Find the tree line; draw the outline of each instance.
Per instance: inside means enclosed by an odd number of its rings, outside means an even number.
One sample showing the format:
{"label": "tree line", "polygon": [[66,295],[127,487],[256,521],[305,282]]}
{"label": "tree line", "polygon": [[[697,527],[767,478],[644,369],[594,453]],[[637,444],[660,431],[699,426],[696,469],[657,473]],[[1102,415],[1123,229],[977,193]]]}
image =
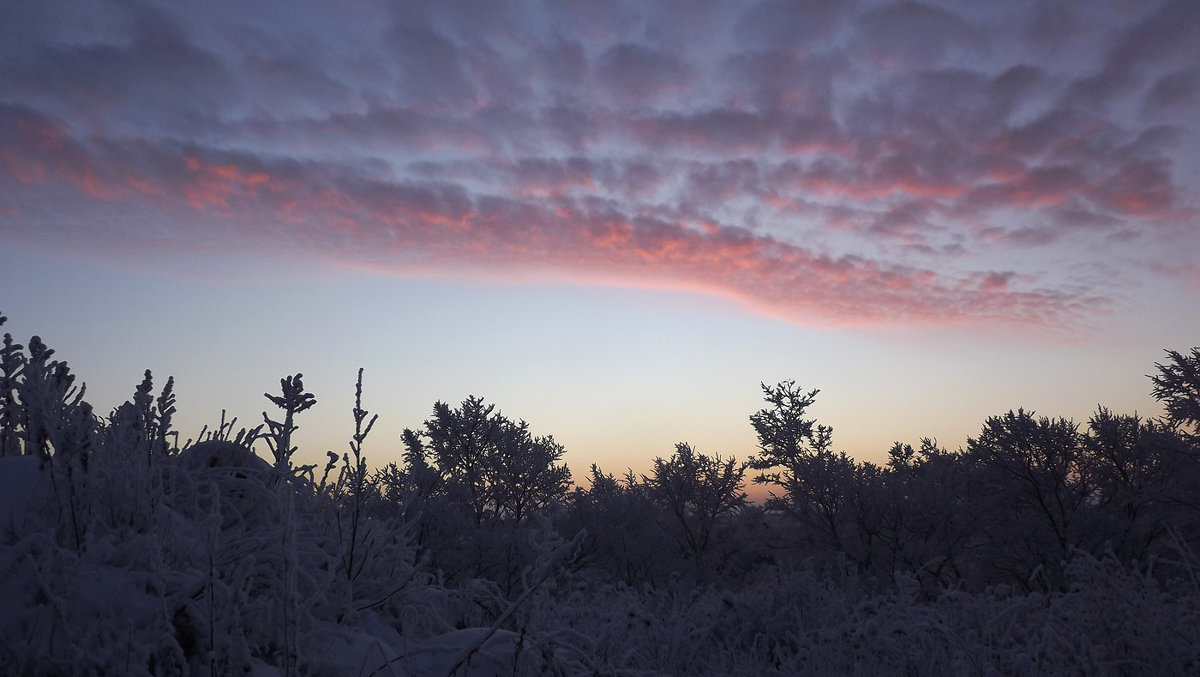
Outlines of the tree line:
{"label": "tree line", "polygon": [[[159,389],[147,370],[129,400],[106,414],[95,413],[70,367],[35,335],[25,347],[6,333],[0,351],[0,466],[24,497],[0,502],[0,583],[23,591],[1,628],[0,657],[24,670],[111,670],[133,652],[95,634],[93,595],[72,571],[134,571],[139,582],[125,593],[145,602],[117,624],[145,636],[146,662],[219,673],[258,659],[292,672],[336,665],[323,649],[334,627],[428,641],[471,626],[537,639],[544,653],[511,659],[514,666],[564,660],[631,670],[695,671],[698,654],[709,671],[796,668],[828,645],[806,627],[800,603],[823,609],[822,628],[857,628],[879,603],[927,604],[941,612],[1014,603],[1031,622],[1004,639],[1014,661],[1039,623],[1039,599],[1071,600],[1068,615],[1084,619],[1129,585],[1156,599],[1168,590],[1180,604],[1145,608],[1136,622],[1180,625],[1200,569],[1200,350],[1168,352],[1149,379],[1165,415],[1153,419],[1099,408],[1082,424],[1020,409],[989,417],[964,447],[950,451],[931,439],[893,445],[882,464],[855,460],[834,447],[834,431],[808,414],[820,391],[789,381],[762,385],[763,407],[749,415],[758,448],[745,459],[703,451],[683,441],[644,472],[615,475],[593,464],[578,482],[564,462],[564,446],[473,394],[455,405],[436,401],[428,419],[402,432],[403,460],[376,468],[367,463],[376,416],[364,407],[364,371],[355,380],[351,440],[322,465],[296,465],[293,435],[317,400],[298,373],[283,378],[256,427],[225,420],[180,442],[172,378]],[[945,662],[963,638],[939,645],[944,623],[937,620],[925,659]],[[669,618],[681,624],[675,637],[646,634]],[[747,501],[750,482],[768,489],[764,504]],[[1103,653],[1111,643],[1099,636],[1074,637]],[[555,623],[578,629],[591,639],[566,639]],[[982,628],[978,647],[995,645],[981,619],[967,620]],[[872,639],[886,665],[890,634]],[[74,632],[45,633],[47,619]],[[776,589],[798,591],[805,599],[779,598]],[[698,608],[715,620],[694,627]],[[715,621],[732,613],[745,628]],[[1097,665],[1126,658],[1098,654]]]}
{"label": "tree line", "polygon": [[[94,415],[67,364],[34,335],[27,351],[7,333],[0,351],[0,453],[61,456],[85,471],[89,456],[126,439],[149,463],[209,440],[231,440],[248,449],[264,441],[275,472],[303,490],[353,501],[351,532],[371,513],[404,514],[432,565],[449,578],[494,577],[512,585],[524,563],[520,535],[531,522],[549,522],[564,535],[587,532],[583,565],[629,584],[653,583],[683,574],[710,582],[740,576],[762,563],[808,559],[846,567],[886,584],[898,571],[915,576],[930,593],[954,585],[979,589],[999,582],[1046,590],[1063,585],[1062,568],[1072,551],[1114,555],[1125,564],[1167,571],[1200,537],[1200,446],[1200,348],[1186,354],[1170,350],[1151,377],[1152,393],[1166,411],[1160,419],[1117,413],[1101,406],[1084,424],[1019,409],[987,418],[965,447],[950,451],[931,439],[893,445],[884,464],[856,460],[833,446],[833,429],[807,415],[820,390],[806,390],[793,381],[761,385],[765,406],[748,417],[759,441],[756,453],[743,460],[703,452],[682,441],[669,456],[654,458],[647,473],[615,476],[592,464],[581,487],[563,460],[565,448],[550,435],[535,435],[526,420],[506,417],[494,404],[472,394],[456,405],[436,401],[428,420],[402,432],[403,461],[371,470],[362,449],[376,419],[362,408],[363,370],[359,370],[352,413],[356,431],[346,453],[333,453],[319,479],[316,466],[292,466],[298,416],[317,403],[298,374],[280,380],[280,395],[264,395],[283,415],[263,414],[263,425],[233,434],[233,422],[181,444],[170,423],[175,410],[172,379],[155,399],[149,370],[131,400],[104,417]],[[746,483],[762,484],[770,493],[762,506],[747,501]]]}

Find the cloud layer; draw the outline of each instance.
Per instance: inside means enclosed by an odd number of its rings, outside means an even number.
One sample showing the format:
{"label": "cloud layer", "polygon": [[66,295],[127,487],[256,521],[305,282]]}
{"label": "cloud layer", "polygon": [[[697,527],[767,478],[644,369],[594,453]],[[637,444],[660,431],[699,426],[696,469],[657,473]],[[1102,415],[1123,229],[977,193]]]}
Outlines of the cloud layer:
{"label": "cloud layer", "polygon": [[1020,326],[1071,327],[1122,303],[1122,291],[1150,269],[1195,287],[1195,203],[1185,188],[1196,184],[1200,77],[1200,6],[1193,2],[1032,4],[963,11],[957,4],[808,2],[508,3],[484,2],[361,3],[343,12],[321,3],[257,3],[249,10],[125,3],[91,3],[66,16],[39,3],[18,3],[0,27],[0,234],[15,241],[130,252],[254,251],[326,259],[343,265],[403,274],[474,274],[684,288],[734,298],[758,312],[816,324],[992,321]]}

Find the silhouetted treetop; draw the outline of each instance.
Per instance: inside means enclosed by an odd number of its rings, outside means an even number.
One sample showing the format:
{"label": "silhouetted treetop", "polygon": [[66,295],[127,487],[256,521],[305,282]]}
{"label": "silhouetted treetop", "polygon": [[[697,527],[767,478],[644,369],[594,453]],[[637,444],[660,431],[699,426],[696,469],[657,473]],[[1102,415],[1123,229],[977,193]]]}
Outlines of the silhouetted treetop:
{"label": "silhouetted treetop", "polygon": [[1194,347],[1188,356],[1173,350],[1165,350],[1170,359],[1167,364],[1154,363],[1160,373],[1150,376],[1154,384],[1152,395],[1164,404],[1169,422],[1175,425],[1192,426],[1194,431],[1200,431],[1200,347]]}
{"label": "silhouetted treetop", "polygon": [[443,493],[454,504],[470,513],[477,524],[493,517],[507,518],[519,523],[533,510],[537,510],[566,495],[571,477],[569,469],[561,461],[566,449],[551,436],[533,436],[525,420],[511,421],[481,397],[469,396],[456,408],[439,401],[434,404],[432,418],[426,420],[422,430],[406,429],[402,435],[409,472],[424,479],[431,491]]}
{"label": "silhouetted treetop", "polygon": [[746,503],[747,497],[742,490],[747,463],[738,463],[734,457],[723,459],[719,454],[712,456],[697,452],[689,443],[677,443],[675,453],[668,459],[658,458],[654,459],[652,475],[642,477],[651,498],[669,514],[674,525],[672,531],[683,551],[694,556],[702,554],[708,546],[715,524],[721,516],[735,511]]}
{"label": "silhouetted treetop", "polygon": [[757,435],[760,452],[750,463],[752,468],[762,470],[780,466],[787,467],[793,466],[801,456],[828,451],[831,441],[832,427],[817,425],[816,421],[805,417],[807,408],[812,405],[819,390],[815,389],[806,392],[791,379],[772,386],[761,383],[765,401],[772,406],[760,410],[749,417]]}

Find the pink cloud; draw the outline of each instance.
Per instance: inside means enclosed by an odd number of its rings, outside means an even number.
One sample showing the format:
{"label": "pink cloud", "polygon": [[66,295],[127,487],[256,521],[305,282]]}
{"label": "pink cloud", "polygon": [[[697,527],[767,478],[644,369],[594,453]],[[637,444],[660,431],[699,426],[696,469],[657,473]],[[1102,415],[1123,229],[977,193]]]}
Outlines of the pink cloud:
{"label": "pink cloud", "polygon": [[[594,188],[587,162],[514,164],[512,174],[525,187],[508,198],[470,194],[454,184],[385,182],[336,172],[317,165],[271,164],[250,156],[163,147],[142,150],[142,165],[131,161],[132,153],[109,155],[126,163],[107,166],[101,180],[89,154],[54,135],[52,125],[42,136],[51,147],[72,149],[62,158],[39,146],[32,151],[50,165],[38,181],[60,179],[91,198],[128,203],[135,211],[139,201],[150,200],[186,219],[188,210],[240,217],[248,243],[262,240],[254,228],[273,229],[272,223],[288,223],[293,247],[356,266],[364,256],[372,268],[402,272],[443,265],[474,264],[567,279],[613,278],[628,284],[695,289],[737,300],[755,311],[795,321],[822,324],[865,324],[981,320],[1053,327],[1078,315],[1077,300],[1067,293],[1031,289],[1010,274],[971,274],[964,277],[854,256],[833,257],[793,243],[709,220],[700,227],[629,210],[623,203],[569,195],[572,187]],[[838,184],[843,195],[871,198],[904,192],[917,196],[956,196],[893,179],[877,186]],[[740,193],[758,177],[754,164],[731,165],[727,192]],[[69,174],[60,172],[64,157],[80,162]],[[900,227],[922,213],[917,211],[897,222]]]}
{"label": "pink cloud", "polygon": [[[133,179],[108,192],[91,191],[86,181],[73,182],[80,191],[101,199],[133,203],[148,193],[184,218],[189,210],[242,215],[242,228],[275,228],[270,224],[287,222],[293,246],[355,266],[365,255],[371,266],[400,272],[429,265],[478,263],[513,270],[546,270],[559,278],[615,277],[637,284],[701,289],[736,299],[756,310],[799,321],[828,324],[954,321],[968,318],[1015,322],[1041,321],[1046,315],[1059,320],[1071,299],[1040,295],[1035,309],[1030,294],[937,274],[931,270],[896,266],[855,256],[831,257],[772,237],[714,223],[699,229],[659,218],[627,213],[615,203],[589,205],[563,197],[554,200],[470,197],[453,186],[383,183],[284,167],[276,177],[270,166],[246,157],[205,158],[194,152],[174,154],[166,150],[157,163],[177,167],[161,176],[126,171]],[[247,244],[259,240],[253,229],[245,237]],[[348,239],[330,239],[335,232]]]}
{"label": "pink cloud", "polygon": [[33,58],[0,66],[0,187],[6,214],[4,236],[86,242],[109,236],[135,244],[147,223],[188,246],[218,228],[222,246],[287,247],[345,263],[392,271],[488,269],[497,273],[699,289],[798,321],[895,323],[978,320],[1051,325],[1096,313],[1111,286],[1084,295],[1062,270],[1038,266],[1034,259],[1085,267],[1119,253],[1148,261],[1178,248],[1170,238],[1194,222],[1195,123],[1186,114],[1196,98],[1196,9],[1177,1],[1137,7],[1122,21],[1086,8],[940,8],[930,3],[766,2],[736,8],[724,3],[605,6],[557,3],[533,14],[520,4],[408,3],[376,7],[370,23],[303,5],[283,22],[264,22],[260,15],[118,7],[110,24],[61,23],[48,16],[6,29]]}
{"label": "pink cloud", "polygon": [[1174,189],[1171,184],[1169,171],[1161,162],[1141,161],[1126,164],[1104,179],[1093,191],[1092,196],[1100,205],[1119,214],[1138,215],[1157,215],[1164,216],[1172,211],[1175,203]]}

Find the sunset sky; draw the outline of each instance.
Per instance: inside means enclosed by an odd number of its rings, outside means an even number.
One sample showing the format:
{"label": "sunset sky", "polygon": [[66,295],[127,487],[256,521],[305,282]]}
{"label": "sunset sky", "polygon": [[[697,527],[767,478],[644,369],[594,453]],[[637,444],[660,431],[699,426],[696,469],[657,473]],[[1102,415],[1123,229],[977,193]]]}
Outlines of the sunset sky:
{"label": "sunset sky", "polygon": [[57,3],[16,0],[0,5],[0,309],[19,342],[39,333],[78,374],[100,414],[128,398],[148,367],[159,385],[175,375],[183,438],[218,420],[221,408],[255,425],[282,376],[302,371],[319,404],[299,419],[302,462],[315,462],[350,439],[355,372],[365,366],[364,406],[381,417],[364,450],[373,466],[400,459],[399,431],[422,423],[436,401],[479,395],[565,444],[577,482],[592,461],[613,472],[642,471],[683,440],[708,453],[745,457],[756,450],[748,416],[762,405],[759,383],[790,379],[822,391],[811,414],[834,427],[834,445],[860,459],[881,461],[891,443],[931,436],[956,449],[987,417],[1018,407],[1084,420],[1098,405],[1157,416],[1148,378],[1164,350],[1200,345],[1200,2],[808,2],[606,1]]}

